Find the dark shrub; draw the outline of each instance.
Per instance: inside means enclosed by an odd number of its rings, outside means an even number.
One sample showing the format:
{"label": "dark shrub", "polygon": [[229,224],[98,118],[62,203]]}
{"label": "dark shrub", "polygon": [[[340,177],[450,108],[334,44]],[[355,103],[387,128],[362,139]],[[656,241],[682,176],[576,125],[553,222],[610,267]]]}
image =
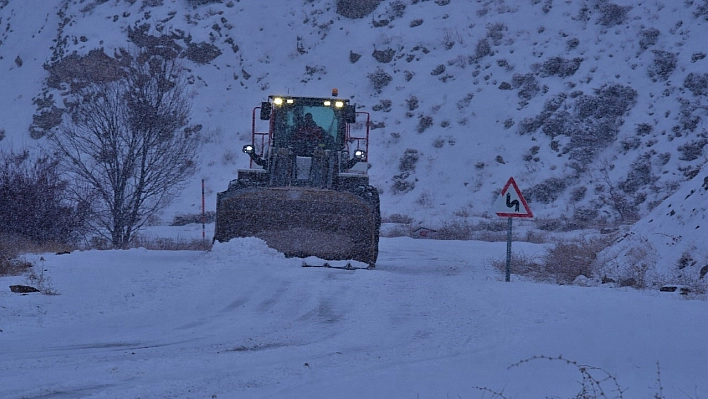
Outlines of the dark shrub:
{"label": "dark shrub", "polygon": [[204,42],[199,43],[190,43],[185,53],[186,58],[196,63],[204,65],[204,64],[208,64],[220,55],[222,54],[218,47],[210,43]]}
{"label": "dark shrub", "polygon": [[406,101],[407,106],[409,111],[412,111],[418,108],[419,102],[417,96],[412,95],[414,96],[409,97]]}
{"label": "dark shrub", "polygon": [[68,196],[67,183],[61,179],[57,161],[45,156],[32,156],[25,150],[21,153],[0,153],[0,232],[12,236],[23,237],[39,244],[50,241],[58,243],[72,243],[77,235],[82,224],[81,215],[74,206],[67,201]]}
{"label": "dark shrub", "polygon": [[593,115],[597,118],[619,118],[631,109],[636,102],[637,95],[637,91],[630,87],[619,84],[610,84],[595,91],[598,99],[597,108]]}
{"label": "dark shrub", "polygon": [[574,75],[579,68],[583,60],[582,58],[565,59],[561,57],[551,57],[539,66],[537,65],[538,70],[541,77],[555,76],[562,77],[568,77]]}
{"label": "dark shrub", "polygon": [[644,154],[632,163],[626,179],[619,183],[619,188],[625,192],[630,194],[635,192],[641,187],[652,183],[654,180],[651,169],[651,159],[649,154]]}
{"label": "dark shrub", "polygon": [[415,149],[407,148],[404,153],[400,160],[399,167],[400,172],[411,172],[415,170],[417,163],[419,159],[419,151]]}
{"label": "dark shrub", "polygon": [[619,25],[624,23],[626,19],[628,11],[633,7],[629,6],[620,6],[616,4],[612,3],[605,3],[600,6],[600,16],[597,22],[601,25],[608,27]]}
{"label": "dark shrub", "polygon": [[684,87],[690,90],[693,94],[698,96],[703,95],[708,95],[708,73],[691,73],[684,79]]}
{"label": "dark shrub", "polygon": [[544,181],[534,186],[528,190],[527,198],[532,201],[536,201],[541,203],[548,204],[556,200],[565,189],[566,187],[566,179],[558,178],[549,178]]}
{"label": "dark shrub", "polygon": [[649,47],[656,44],[658,36],[660,35],[660,31],[654,28],[649,28],[644,30],[640,31],[640,46],[642,50],[646,50]]}
{"label": "dark shrub", "polygon": [[502,23],[495,23],[487,26],[487,37],[492,40],[493,45],[497,46],[500,45],[502,40],[504,36],[504,33],[507,29],[506,25]]}
{"label": "dark shrub", "polygon": [[431,70],[431,75],[436,76],[442,74],[444,71],[445,73],[446,68],[444,64],[440,64],[434,68],[432,72]]}
{"label": "dark shrub", "polygon": [[478,61],[485,57],[493,54],[489,41],[485,38],[479,40],[476,47],[475,51],[475,55],[472,57],[472,61]]}
{"label": "dark shrub", "polygon": [[708,0],[703,0],[703,4],[699,4],[694,12],[694,16],[698,18],[702,17],[706,20],[708,20]]}
{"label": "dark shrub", "polygon": [[559,109],[567,98],[567,94],[564,92],[560,92],[552,97],[544,103],[544,113],[550,113],[554,112]]}
{"label": "dark shrub", "polygon": [[678,158],[681,160],[688,161],[692,161],[700,157],[703,153],[703,149],[708,143],[708,139],[703,139],[697,140],[678,147],[678,149],[682,155]]}
{"label": "dark shrub", "polygon": [[372,54],[372,55],[378,62],[383,63],[388,63],[392,61],[394,56],[395,56],[396,51],[390,48],[388,48],[384,50],[377,50],[375,49]]}
{"label": "dark shrub", "polygon": [[581,186],[574,188],[571,192],[571,201],[576,202],[580,201],[585,198],[585,196],[587,192],[587,187],[583,186]]}
{"label": "dark shrub", "polygon": [[540,87],[535,77],[531,72],[527,74],[514,74],[512,77],[512,87],[519,89],[518,95],[521,99],[525,100],[529,100],[537,95],[540,91]]}
{"label": "dark shrub", "polygon": [[393,177],[392,192],[395,194],[404,193],[413,190],[415,187],[415,178],[411,181],[409,178],[415,170],[419,158],[419,154],[418,150],[407,148],[400,159],[399,168],[401,172]]}
{"label": "dark shrub", "polygon": [[560,112],[551,117],[544,121],[542,127],[542,132],[547,135],[553,139],[557,136],[564,135],[572,135],[573,128],[572,127],[573,124],[572,117],[568,112]]}
{"label": "dark shrub", "polygon": [[374,11],[381,2],[383,0],[337,0],[336,7],[336,13],[348,18],[356,19],[365,17]]}
{"label": "dark shrub", "polygon": [[405,10],[407,4],[400,0],[395,0],[390,3],[387,9],[387,14],[390,19],[397,19],[403,17]]}
{"label": "dark shrub", "polygon": [[383,88],[387,86],[392,80],[392,76],[379,67],[378,67],[375,72],[367,74],[367,76],[374,89],[379,93],[381,93]]}
{"label": "dark shrub", "polygon": [[420,116],[418,124],[416,128],[417,133],[422,133],[428,128],[433,125],[433,118],[430,116],[425,115],[427,116]]}
{"label": "dark shrub", "polygon": [[189,4],[193,6],[197,6],[215,3],[221,3],[224,1],[222,0],[187,0]]}
{"label": "dark shrub", "polygon": [[677,62],[677,58],[676,54],[670,52],[659,50],[654,50],[653,52],[655,56],[653,64],[649,67],[648,73],[651,78],[657,77],[666,80],[676,67]]}

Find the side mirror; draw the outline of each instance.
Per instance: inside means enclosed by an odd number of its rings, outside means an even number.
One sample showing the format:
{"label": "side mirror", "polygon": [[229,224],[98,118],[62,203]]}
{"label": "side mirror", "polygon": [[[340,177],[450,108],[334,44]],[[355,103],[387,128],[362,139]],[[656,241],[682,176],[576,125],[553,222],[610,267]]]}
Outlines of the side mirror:
{"label": "side mirror", "polygon": [[355,123],[356,121],[356,106],[352,104],[353,105],[347,105],[344,111],[344,116],[346,124],[347,123]]}
{"label": "side mirror", "polygon": [[272,104],[269,102],[262,102],[261,106],[260,115],[260,119],[263,120],[269,120],[271,116],[272,110]]}

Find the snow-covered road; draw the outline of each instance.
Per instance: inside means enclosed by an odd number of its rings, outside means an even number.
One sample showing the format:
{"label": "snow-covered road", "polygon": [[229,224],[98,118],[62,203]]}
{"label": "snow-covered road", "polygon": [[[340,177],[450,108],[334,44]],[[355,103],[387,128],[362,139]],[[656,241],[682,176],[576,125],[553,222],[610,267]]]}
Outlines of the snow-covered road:
{"label": "snow-covered road", "polygon": [[[211,252],[125,251],[87,251],[58,256],[45,253],[42,266],[58,296],[12,294],[7,287],[23,277],[0,277],[0,398],[402,398],[483,397],[485,393],[473,387],[490,388],[513,398],[570,397],[578,392],[581,375],[576,368],[561,361],[536,360],[508,369],[509,365],[536,355],[559,356],[601,368],[616,377],[625,398],[647,398],[658,392],[657,362],[664,396],[702,398],[708,396],[708,307],[706,302],[646,291],[547,285],[518,281],[503,283],[503,276],[490,266],[490,259],[503,259],[506,243],[417,240],[406,238],[383,238],[377,270],[351,271],[300,267],[301,259],[286,259],[256,239],[242,239],[216,245]],[[544,245],[515,242],[513,250],[533,256],[543,253]],[[609,392],[616,388],[612,379],[602,385]]]}

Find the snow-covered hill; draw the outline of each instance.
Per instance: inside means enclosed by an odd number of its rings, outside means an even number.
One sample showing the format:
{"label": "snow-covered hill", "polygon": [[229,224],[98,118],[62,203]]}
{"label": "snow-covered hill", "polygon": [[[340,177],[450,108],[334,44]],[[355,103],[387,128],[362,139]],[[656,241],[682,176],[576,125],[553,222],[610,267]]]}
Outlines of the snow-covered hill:
{"label": "snow-covered hill", "polygon": [[647,286],[661,286],[669,283],[695,287],[698,282],[705,281],[708,271],[708,175],[702,174],[682,186],[679,190],[657,207],[646,217],[636,223],[627,231],[623,233],[617,244],[601,253],[598,259],[599,264],[604,265],[601,270],[610,278],[619,281],[631,278],[639,278],[645,280],[632,285]]}
{"label": "snow-covered hill", "polygon": [[0,0],[0,129],[3,147],[43,146],[41,126],[63,109],[62,91],[48,83],[49,70],[71,54],[84,56],[94,49],[110,57],[118,48],[134,46],[129,36],[135,34],[169,37],[174,44],[196,51],[183,60],[190,71],[193,123],[202,125],[205,145],[198,174],[176,202],[159,216],[168,223],[174,215],[200,212],[201,178],[207,182],[207,210],[215,207],[215,192],[224,190],[239,168],[248,166],[240,147],[250,139],[251,110],[270,94],[327,95],[333,87],[372,114],[373,125],[370,155],[372,183],[382,192],[382,216],[402,215],[430,227],[489,216],[492,202],[510,175],[519,183],[538,220],[562,218],[562,225],[579,227],[632,222],[647,215],[688,180],[697,177],[706,161],[708,81],[705,38],[708,33],[708,3],[701,1],[586,0],[582,1],[538,0],[513,1],[499,0],[384,0],[365,18],[351,19],[339,15],[335,0],[286,1],[90,0],[60,2]]}
{"label": "snow-covered hill", "polygon": [[[629,207],[644,215],[705,164],[707,78],[704,39],[708,30],[706,6],[700,2],[582,1],[383,1],[369,17],[353,20],[337,15],[334,1],[212,1],[44,1],[27,8],[25,2],[7,1],[0,10],[3,87],[0,107],[5,140],[14,146],[39,144],[28,137],[36,107],[32,102],[44,93],[53,95],[54,105],[62,109],[61,92],[47,88],[47,66],[76,51],[80,56],[99,48],[110,57],[117,48],[131,46],[128,29],[174,37],[178,45],[211,44],[221,53],[206,63],[184,60],[192,74],[193,122],[202,124],[211,145],[206,148],[199,178],[207,178],[212,207],[214,191],[222,190],[247,159],[237,149],[250,138],[250,110],[271,93],[327,95],[333,86],[373,113],[374,125],[371,157],[373,182],[383,193],[384,214],[408,214],[428,223],[441,223],[462,215],[486,213],[495,194],[512,174],[527,192],[538,216],[631,219],[637,216],[628,210],[620,216],[608,192],[621,191]],[[196,182],[174,209],[181,212],[198,197]],[[418,159],[400,171],[402,157]]]}

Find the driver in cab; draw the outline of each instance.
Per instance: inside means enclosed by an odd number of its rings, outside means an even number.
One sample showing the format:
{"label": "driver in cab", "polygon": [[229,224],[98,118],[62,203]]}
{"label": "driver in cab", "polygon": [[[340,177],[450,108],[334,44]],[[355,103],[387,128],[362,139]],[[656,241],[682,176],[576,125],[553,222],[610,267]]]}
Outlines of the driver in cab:
{"label": "driver in cab", "polygon": [[297,156],[312,156],[315,148],[319,147],[324,148],[328,148],[327,143],[327,137],[331,142],[331,137],[315,122],[311,113],[306,113],[303,120],[294,131],[293,138],[293,142]]}

